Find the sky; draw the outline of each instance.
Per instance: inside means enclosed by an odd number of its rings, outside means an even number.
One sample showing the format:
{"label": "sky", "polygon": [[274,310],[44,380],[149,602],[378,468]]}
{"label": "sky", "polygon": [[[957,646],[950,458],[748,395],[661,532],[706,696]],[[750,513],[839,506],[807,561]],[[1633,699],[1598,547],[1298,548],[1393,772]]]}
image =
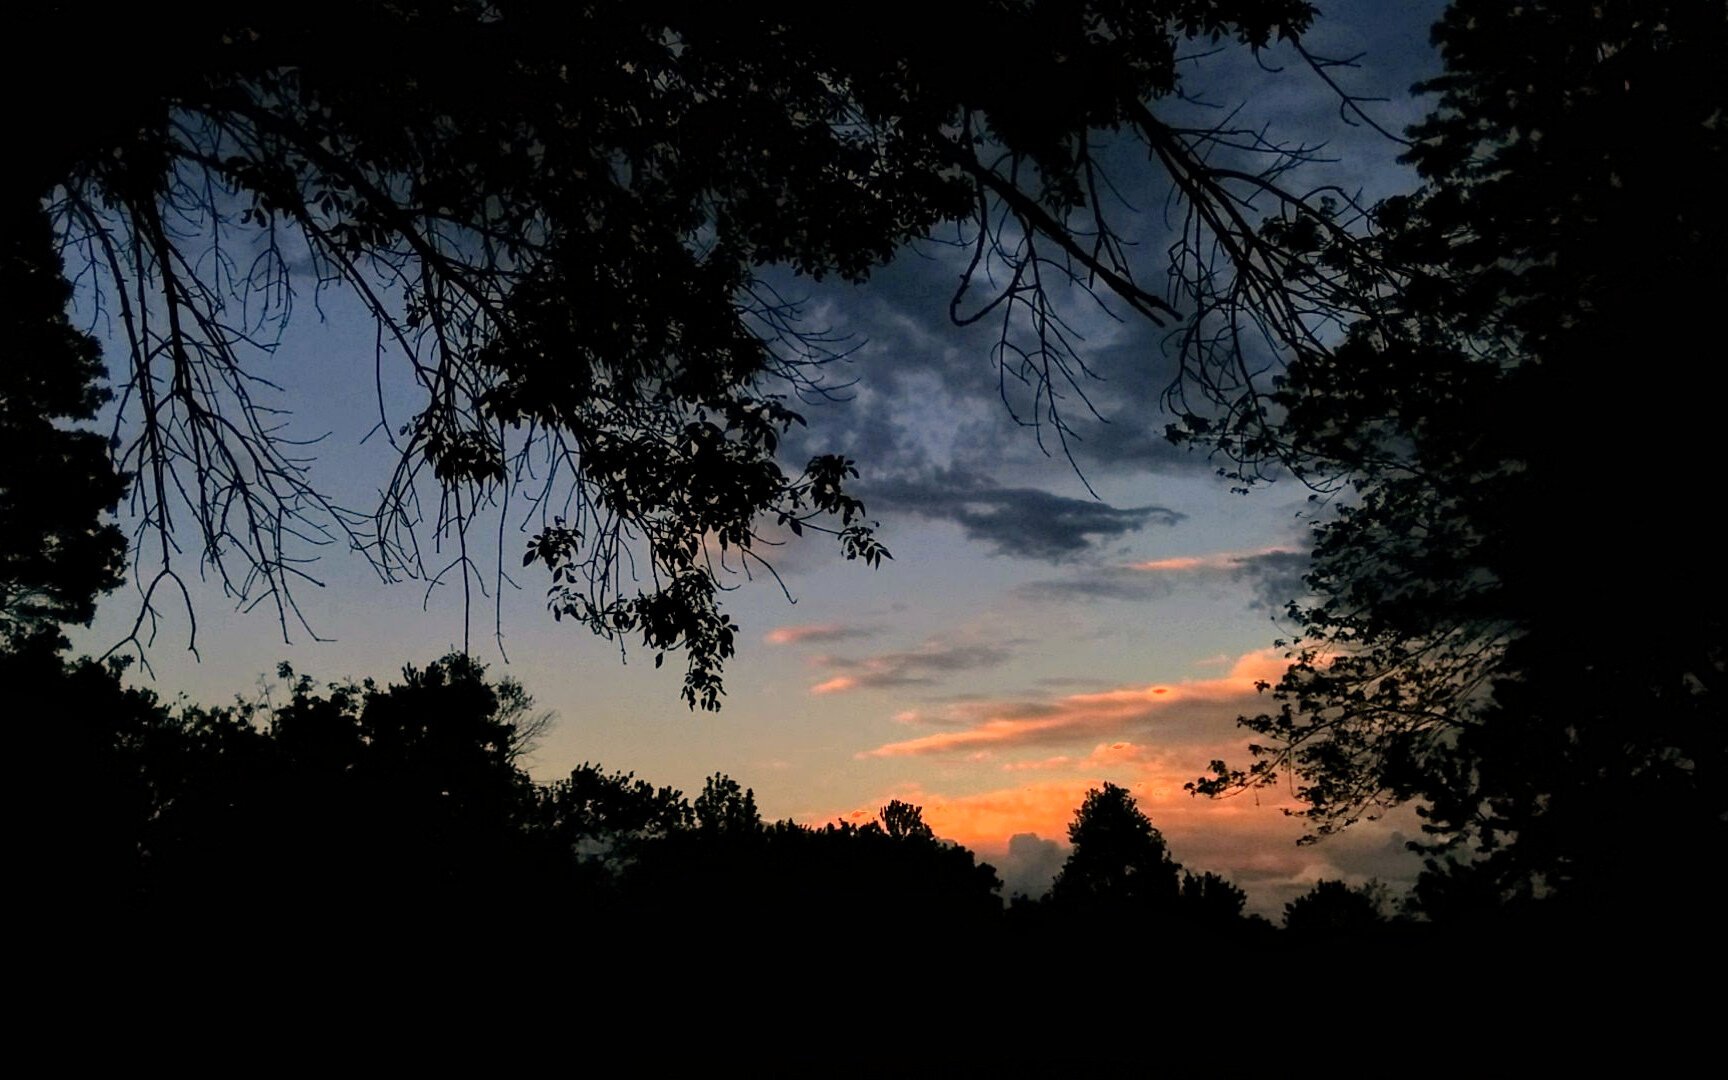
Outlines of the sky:
{"label": "sky", "polygon": [[[802,408],[809,425],[782,457],[839,451],[860,462],[860,493],[894,558],[877,569],[846,562],[820,538],[789,543],[770,556],[783,582],[737,574],[724,606],[742,629],[720,713],[690,712],[679,698],[681,665],[609,643],[546,614],[544,571],[520,570],[519,511],[505,522],[503,565],[521,587],[501,592],[496,642],[490,598],[467,614],[473,649],[495,675],[517,679],[556,721],[526,762],[534,777],[550,781],[589,761],[698,793],[705,776],[722,771],[754,790],[763,815],[809,823],[869,817],[892,797],[919,804],[936,834],[965,844],[998,868],[1009,892],[1041,893],[1065,857],[1066,829],[1087,790],[1107,781],[1129,787],[1186,868],[1221,872],[1249,891],[1251,909],[1272,915],[1320,877],[1407,883],[1419,867],[1403,847],[1418,825],[1406,810],[1307,847],[1288,787],[1212,802],[1182,790],[1212,759],[1248,760],[1235,718],[1265,706],[1254,685],[1281,674],[1282,602],[1298,590],[1313,507],[1305,489],[1286,481],[1235,494],[1208,459],[1167,445],[1159,399],[1172,370],[1158,327],[1114,318],[1077,292],[1063,298],[1096,379],[1085,386],[1097,420],[1073,397],[1064,402],[1075,432],[1067,450],[1013,418],[991,359],[994,328],[951,326],[947,307],[962,265],[953,247],[924,242],[858,287],[774,278],[785,293],[804,300],[806,325],[847,337],[853,352],[827,375],[835,399]],[[136,679],[163,694],[214,704],[266,695],[281,660],[321,680],[385,678],[461,647],[465,617],[460,589],[417,582],[381,585],[357,557],[333,551],[312,569],[324,586],[302,591],[301,605],[321,641],[294,627],[288,642],[268,611],[239,612],[212,582],[193,585],[197,656],[186,649],[190,624],[170,607]],[[374,499],[393,462],[367,434],[377,420],[370,323],[334,293],[299,318],[260,370],[279,383],[294,434],[323,437],[313,477],[354,504]],[[1325,143],[1338,161],[1312,173],[1376,197],[1411,186],[1389,141],[1339,123],[1337,101],[1315,77],[1273,54],[1266,69],[1227,57],[1210,59],[1192,88],[1294,139]],[[1373,109],[1380,122],[1398,129],[1421,113],[1406,88],[1438,67],[1425,34],[1442,4],[1329,4],[1309,43],[1326,55],[1364,54],[1348,85],[1394,99]],[[121,589],[75,643],[98,653],[126,634],[137,612],[136,590]],[[1161,281],[1161,219],[1142,214],[1144,281]],[[1141,181],[1142,205],[1158,206],[1156,182]],[[385,410],[411,411],[389,388]]]}

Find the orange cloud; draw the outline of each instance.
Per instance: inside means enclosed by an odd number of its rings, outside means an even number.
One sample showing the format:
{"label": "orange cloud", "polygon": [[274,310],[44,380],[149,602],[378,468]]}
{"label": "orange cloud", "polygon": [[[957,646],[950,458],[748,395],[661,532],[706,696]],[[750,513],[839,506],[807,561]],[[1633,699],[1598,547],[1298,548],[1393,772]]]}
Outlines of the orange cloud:
{"label": "orange cloud", "polygon": [[1229,564],[1220,561],[1221,556],[1207,557],[1174,557],[1131,564],[1133,569],[1144,571],[1165,572],[1181,572],[1211,567],[1226,568]]}
{"label": "orange cloud", "polygon": [[1041,771],[1070,768],[1075,764],[1074,759],[1066,754],[1054,757],[1037,760],[1004,763],[1001,767],[1003,771],[1017,772],[1024,771]]}
{"label": "orange cloud", "polygon": [[1069,695],[1050,702],[984,701],[955,707],[953,718],[967,725],[960,729],[889,743],[859,754],[860,758],[900,757],[1030,745],[1046,745],[1088,739],[1113,739],[1125,732],[1158,729],[1166,736],[1216,737],[1218,720],[1249,710],[1258,694],[1257,683],[1277,680],[1289,662],[1276,650],[1263,650],[1241,657],[1224,677]]}
{"label": "orange cloud", "polygon": [[1239,552],[1221,552],[1198,556],[1173,557],[1130,564],[1132,569],[1151,573],[1181,573],[1201,571],[1230,571],[1240,569],[1247,561],[1268,556],[1300,554],[1292,549],[1277,547]]}
{"label": "orange cloud", "polygon": [[784,626],[773,629],[763,637],[766,643],[778,645],[790,645],[811,642],[829,642],[865,636],[872,632],[861,628],[844,626],[840,624],[827,623]]}
{"label": "orange cloud", "polygon": [[1013,834],[1031,832],[1050,837],[1065,837],[1068,825],[1089,788],[1098,782],[1079,778],[1053,780],[972,795],[953,797],[915,791],[912,801],[924,807],[924,819],[937,835],[976,849],[1004,847]]}

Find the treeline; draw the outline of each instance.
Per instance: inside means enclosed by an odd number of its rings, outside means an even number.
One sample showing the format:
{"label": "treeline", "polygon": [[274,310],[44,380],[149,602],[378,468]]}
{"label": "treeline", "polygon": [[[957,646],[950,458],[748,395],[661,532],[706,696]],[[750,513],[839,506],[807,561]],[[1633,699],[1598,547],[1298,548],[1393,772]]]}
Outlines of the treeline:
{"label": "treeline", "polygon": [[[757,953],[940,938],[953,942],[1119,931],[1124,946],[1266,942],[1277,933],[1268,921],[1244,914],[1245,893],[1217,874],[1184,871],[1126,790],[1107,784],[1089,794],[1070,831],[1073,852],[1046,896],[1003,899],[996,871],[963,847],[936,837],[916,806],[892,800],[867,824],[764,822],[750,790],[718,773],[695,796],[586,763],[554,784],[534,783],[518,760],[546,724],[519,683],[488,680],[484,666],[458,654],[404,672],[396,683],[321,684],[282,665],[280,696],[223,707],[168,703],[123,683],[118,668],[64,660],[46,645],[0,653],[6,684],[37,698],[33,715],[56,715],[54,754],[80,781],[42,785],[40,889],[56,915],[124,932],[264,936],[278,941],[486,936],[502,922],[549,941],[601,933],[605,949],[645,934],[694,947],[747,939]],[[1288,909],[1292,930],[1360,933],[1382,922],[1387,906],[1339,883],[1325,883]]]}

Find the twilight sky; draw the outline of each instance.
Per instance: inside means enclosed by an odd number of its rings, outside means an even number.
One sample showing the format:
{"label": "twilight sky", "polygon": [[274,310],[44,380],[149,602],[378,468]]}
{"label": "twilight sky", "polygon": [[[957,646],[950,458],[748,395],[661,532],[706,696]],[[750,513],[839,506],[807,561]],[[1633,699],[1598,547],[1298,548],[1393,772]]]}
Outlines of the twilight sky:
{"label": "twilight sky", "polygon": [[[996,327],[952,327],[946,308],[963,263],[953,248],[932,242],[906,252],[864,288],[774,279],[787,295],[806,300],[806,324],[849,336],[856,350],[830,377],[838,400],[803,408],[810,428],[786,448],[788,464],[819,452],[846,452],[865,470],[858,488],[895,559],[876,571],[845,562],[820,538],[790,543],[772,558],[795,603],[770,579],[739,576],[725,606],[745,632],[726,671],[727,701],[719,715],[688,712],[678,695],[681,667],[633,648],[621,665],[618,648],[545,613],[543,570],[520,571],[522,507],[504,520],[503,565],[522,588],[502,592],[501,619],[508,666],[494,641],[490,599],[471,613],[474,648],[496,675],[518,679],[558,721],[528,763],[545,780],[592,760],[694,793],[717,770],[755,789],[763,814],[812,824],[873,810],[894,796],[920,804],[936,833],[974,848],[1016,889],[1041,892],[1062,860],[1066,826],[1087,789],[1107,779],[1130,788],[1187,868],[1223,872],[1249,891],[1251,907],[1270,914],[1319,877],[1409,879],[1418,867],[1401,849],[1413,817],[1364,824],[1323,844],[1298,848],[1285,791],[1208,803],[1181,791],[1215,757],[1246,760],[1234,718],[1257,707],[1254,683],[1282,672],[1272,641],[1290,630],[1274,618],[1303,571],[1308,491],[1286,482],[1232,495],[1210,462],[1167,445],[1158,400],[1171,370],[1155,326],[1113,319],[1078,291],[1066,300],[1097,380],[1086,391],[1105,423],[1070,399],[1073,463],[1012,419],[990,356]],[[300,596],[321,643],[297,629],[288,645],[269,612],[238,613],[213,585],[195,594],[200,661],[185,651],[187,625],[171,607],[149,655],[158,693],[214,703],[263,694],[281,659],[322,680],[393,676],[405,662],[426,663],[463,642],[460,588],[379,584],[360,559],[335,550],[311,570],[326,584]],[[387,451],[359,442],[376,421],[370,325],[338,297],[326,295],[322,324],[308,304],[263,372],[283,385],[293,434],[325,438],[314,477],[352,505],[369,506],[392,466]],[[1313,178],[1378,195],[1408,187],[1391,143],[1339,124],[1337,102],[1313,75],[1290,64],[1281,75],[1226,56],[1209,58],[1191,89],[1296,141],[1324,141],[1339,163],[1314,169]],[[1392,98],[1375,115],[1395,129],[1418,117],[1407,86],[1438,67],[1425,38],[1439,0],[1393,5],[1328,3],[1309,47],[1327,55],[1367,54],[1348,85]],[[1139,207],[1143,281],[1162,281],[1162,194],[1152,176],[1127,192]],[[137,610],[136,592],[122,588],[75,643],[97,653],[125,634]],[[413,405],[386,387],[387,409],[404,419]]]}

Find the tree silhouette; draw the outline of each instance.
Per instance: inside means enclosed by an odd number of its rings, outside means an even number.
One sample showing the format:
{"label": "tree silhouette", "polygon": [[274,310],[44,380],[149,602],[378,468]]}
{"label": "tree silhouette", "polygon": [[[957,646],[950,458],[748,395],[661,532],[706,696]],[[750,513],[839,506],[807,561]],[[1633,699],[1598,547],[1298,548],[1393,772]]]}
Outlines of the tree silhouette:
{"label": "tree silhouette", "polygon": [[1385,888],[1373,882],[1354,888],[1339,880],[1321,880],[1308,892],[1284,905],[1284,927],[1293,934],[1308,937],[1361,938],[1387,922]]}
{"label": "tree silhouette", "polygon": [[67,422],[90,421],[107,396],[98,389],[101,366],[97,341],[73,328],[65,313],[71,290],[64,279],[49,217],[37,207],[0,207],[8,215],[0,242],[0,294],[5,296],[3,331],[6,354],[0,365],[0,648],[21,648],[24,640],[39,635],[58,637],[60,624],[89,622],[97,596],[120,583],[125,546],[121,531],[101,519],[114,508],[125,486],[109,462],[105,442],[93,433],[66,429]]}
{"label": "tree silhouette", "polygon": [[1051,901],[1060,907],[1116,912],[1171,912],[1181,894],[1180,867],[1170,858],[1162,837],[1126,789],[1107,783],[1088,792],[1069,828],[1068,837],[1073,849],[1052,886]]}
{"label": "tree silhouette", "polygon": [[[138,575],[146,614],[178,582],[176,543],[206,562],[241,601],[273,603],[284,634],[303,620],[293,593],[307,558],[328,542],[366,552],[382,576],[501,585],[506,558],[483,572],[476,518],[518,494],[541,511],[522,560],[550,572],[549,609],[611,638],[638,637],[657,657],[684,649],[686,699],[716,709],[736,629],[716,603],[728,559],[761,566],[760,526],[834,531],[847,559],[885,558],[847,486],[853,463],[824,455],[789,473],[775,459],[782,434],[801,420],[783,396],[822,392],[820,366],[840,350],[767,284],[762,266],[860,281],[907,242],[956,223],[971,260],[951,309],[960,321],[1006,318],[996,357],[1006,374],[1040,387],[1035,422],[1065,438],[1061,401],[1085,376],[1050,284],[1072,280],[1155,322],[1178,313],[1133,264],[1097,132],[1117,132],[1142,142],[1187,215],[1177,247],[1176,290],[1191,300],[1179,387],[1191,416],[1259,414],[1220,319],[1255,318],[1277,342],[1310,341],[1306,315],[1340,292],[1293,273],[1289,257],[1254,228],[1262,212],[1280,213],[1347,244],[1347,201],[1283,189],[1279,178],[1306,154],[1234,125],[1181,126],[1154,109],[1179,93],[1186,42],[1230,39],[1250,50],[1299,36],[1314,14],[1301,0],[1213,0],[1130,4],[1081,0],[876,7],[853,26],[781,1],[726,18],[679,0],[579,8],[546,0],[391,4],[362,2],[241,12],[206,3],[183,7],[171,27],[139,11],[94,24],[66,5],[38,6],[17,26],[23,48],[77,39],[84,62],[125,93],[61,87],[23,123],[24,161],[7,175],[14,215],[48,205],[63,247],[120,337],[125,433],[117,460],[136,477],[136,510],[158,541]],[[381,398],[378,431],[399,457],[376,508],[340,506],[314,483],[254,368],[296,309],[328,290],[345,291],[377,322],[377,368],[398,359],[422,397],[405,411]],[[440,564],[418,540],[427,528],[453,556]]]}
{"label": "tree silhouette", "polygon": [[753,790],[745,789],[730,777],[717,773],[705,780],[704,789],[692,804],[698,828],[705,833],[717,836],[746,836],[761,832],[762,820],[755,803]]}
{"label": "tree silhouette", "polygon": [[681,791],[668,787],[657,787],[628,773],[605,773],[599,765],[585,763],[566,778],[538,789],[536,830],[553,836],[562,848],[581,862],[594,861],[612,875],[623,871],[636,857],[640,848],[692,827],[695,813]]}
{"label": "tree silhouette", "polygon": [[[1707,460],[1719,448],[1708,424],[1649,425],[1625,408],[1644,394],[1638,366],[1659,360],[1671,384],[1711,401],[1726,389],[1721,365],[1701,362],[1688,313],[1708,311],[1728,284],[1719,255],[1728,234],[1718,192],[1728,181],[1728,150],[1719,120],[1728,104],[1723,82],[1700,77],[1728,45],[1728,27],[1711,4],[1512,5],[1456,0],[1435,30],[1447,71],[1420,89],[1439,95],[1434,112],[1412,130],[1409,153],[1424,186],[1375,209],[1372,258],[1397,272],[1362,290],[1366,310],[1339,347],[1300,353],[1271,397],[1282,413],[1278,450],[1311,482],[1343,487],[1317,529],[1309,598],[1290,608],[1302,631],[1272,711],[1246,721],[1262,739],[1259,762],[1197,786],[1216,792],[1294,772],[1317,834],[1404,800],[1416,801],[1436,853],[1485,860],[1479,895],[1572,897],[1588,903],[1635,904],[1633,863],[1660,852],[1715,849],[1728,837],[1728,746],[1719,717],[1728,661],[1721,604],[1726,582],[1687,461]],[[1606,540],[1587,521],[1604,500],[1621,503]],[[1613,548],[1588,574],[1567,551]],[[1349,260],[1318,237],[1315,262]]]}
{"label": "tree silhouette", "polygon": [[[27,668],[28,653],[0,653],[0,676],[66,716],[55,752],[77,754],[87,781],[64,793],[40,792],[41,819],[29,840],[45,849],[43,885],[60,909],[52,918],[90,917],[124,927],[149,919],[213,943],[229,933],[250,944],[263,917],[277,939],[309,940],[326,933],[416,934],[468,909],[515,906],[561,878],[557,864],[572,857],[537,830],[533,786],[509,753],[519,731],[532,727],[528,698],[515,684],[488,682],[483,667],[460,655],[406,670],[402,683],[318,686],[289,672],[287,700],[220,707],[164,706],[147,693],[122,687],[117,669],[43,654]],[[444,932],[465,934],[474,927],[457,919]]]}
{"label": "tree silhouette", "polygon": [[929,841],[934,839],[933,829],[922,819],[922,808],[899,800],[891,800],[879,812],[881,827],[891,839],[908,840]]}
{"label": "tree silhouette", "polygon": [[1242,918],[1247,898],[1243,890],[1217,873],[1208,871],[1198,875],[1183,871],[1180,895],[1180,909],[1185,916],[1197,924],[1220,926],[1232,924]]}

